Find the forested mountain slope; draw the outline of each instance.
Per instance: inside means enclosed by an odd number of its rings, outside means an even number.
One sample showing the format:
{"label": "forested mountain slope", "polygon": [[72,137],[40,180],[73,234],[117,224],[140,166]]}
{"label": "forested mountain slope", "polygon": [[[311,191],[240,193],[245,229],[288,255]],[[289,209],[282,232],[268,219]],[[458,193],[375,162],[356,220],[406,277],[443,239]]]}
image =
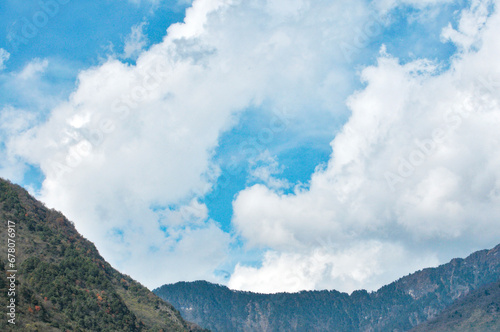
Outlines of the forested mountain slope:
{"label": "forested mountain slope", "polygon": [[[199,327],[183,320],[178,311],[137,282],[115,270],[100,255],[94,245],[79,234],[71,223],[61,213],[48,209],[29,195],[24,189],[0,178],[0,226],[1,260],[0,297],[2,318],[0,322],[0,331],[192,331],[200,331]],[[6,310],[11,311],[7,306],[11,298],[15,298],[15,326],[8,322]],[[9,238],[15,242],[15,261],[12,267],[8,261],[8,247]],[[5,270],[16,269],[14,286],[10,283],[12,274]],[[9,296],[8,288],[15,288],[15,296]]]}

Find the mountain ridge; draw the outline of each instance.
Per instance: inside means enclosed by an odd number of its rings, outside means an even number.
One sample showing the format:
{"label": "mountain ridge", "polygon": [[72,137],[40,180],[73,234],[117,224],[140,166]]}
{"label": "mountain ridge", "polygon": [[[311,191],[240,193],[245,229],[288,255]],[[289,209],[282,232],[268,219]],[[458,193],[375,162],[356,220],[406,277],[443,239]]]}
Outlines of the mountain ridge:
{"label": "mountain ridge", "polygon": [[185,318],[214,331],[389,331],[407,331],[438,316],[458,300],[464,298],[471,292],[481,287],[498,281],[500,274],[500,244],[493,249],[474,252],[464,259],[456,258],[447,263],[434,268],[426,268],[399,279],[371,293],[364,290],[355,291],[350,295],[333,290],[315,291],[304,291],[297,293],[260,294],[248,292],[233,291],[224,286],[201,281],[189,283],[183,282],[162,286],[152,291],[176,306]]}

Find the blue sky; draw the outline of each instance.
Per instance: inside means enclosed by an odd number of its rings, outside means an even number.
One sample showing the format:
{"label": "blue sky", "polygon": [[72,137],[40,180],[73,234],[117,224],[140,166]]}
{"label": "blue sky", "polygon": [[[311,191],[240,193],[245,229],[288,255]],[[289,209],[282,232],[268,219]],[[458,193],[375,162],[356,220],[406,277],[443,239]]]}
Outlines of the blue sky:
{"label": "blue sky", "polygon": [[[414,270],[496,244],[499,234],[480,235],[482,230],[497,226],[499,186],[494,125],[498,119],[498,65],[495,57],[496,1],[397,0],[263,1],[234,2],[218,0],[174,1],[46,1],[5,1],[0,4],[0,175],[24,186],[46,204],[64,212],[114,266],[150,287],[182,280],[205,279],[239,289],[266,292],[332,288],[349,291],[359,288],[374,289]],[[445,132],[443,140],[434,136],[436,130]],[[469,222],[476,215],[482,215],[476,224]]]}

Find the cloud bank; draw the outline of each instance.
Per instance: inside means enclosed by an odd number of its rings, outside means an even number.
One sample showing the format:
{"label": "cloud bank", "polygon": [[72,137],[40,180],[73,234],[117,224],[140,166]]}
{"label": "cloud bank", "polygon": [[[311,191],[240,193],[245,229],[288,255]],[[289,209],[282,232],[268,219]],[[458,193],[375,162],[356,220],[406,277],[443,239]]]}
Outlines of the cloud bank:
{"label": "cloud bank", "polygon": [[[426,1],[424,7],[413,1],[304,1],[258,0],[252,1],[196,0],[186,12],[185,22],[171,26],[162,42],[145,50],[141,26],[136,26],[123,53],[136,59],[134,66],[112,58],[79,74],[78,85],[68,100],[51,109],[47,120],[34,126],[28,115],[5,140],[7,158],[39,166],[46,178],[38,195],[48,205],[64,212],[112,264],[150,287],[180,280],[222,281],[215,271],[242,256],[232,251],[238,238],[250,248],[266,251],[259,266],[237,263],[228,285],[232,288],[268,292],[331,288],[347,291],[362,287],[373,289],[415,269],[442,261],[450,255],[438,248],[445,247],[462,253],[497,242],[495,219],[499,216],[498,99],[498,43],[499,14],[489,15],[490,1],[473,1],[470,9],[463,11],[458,27],[448,26],[442,32],[443,42],[453,42],[460,50],[447,70],[427,59],[402,63],[382,49],[377,64],[364,69],[360,75],[365,87],[351,95],[346,103],[353,115],[332,142],[332,156],[327,166],[318,168],[307,186],[297,186],[292,194],[285,192],[292,184],[277,177],[283,169],[271,154],[258,156],[249,175],[252,181],[263,182],[241,192],[233,202],[235,235],[224,232],[217,221],[210,219],[207,206],[200,200],[215,187],[222,168],[213,159],[221,135],[235,126],[242,112],[254,108],[271,113],[277,110],[295,115],[287,130],[294,132],[308,129],[303,124],[345,114],[344,96],[353,90],[353,63],[370,48],[367,41],[381,34],[388,22],[383,14],[395,6],[411,4],[423,9],[447,1]],[[41,75],[51,62],[36,59],[19,74],[27,79]],[[5,107],[0,116],[9,120],[14,109]]]}
{"label": "cloud bank", "polygon": [[[344,69],[338,64],[345,63],[344,55],[338,45],[340,40],[351,40],[355,26],[367,19],[368,12],[361,1],[318,2],[298,1],[284,3],[280,1],[258,1],[246,2],[214,0],[199,0],[187,10],[184,23],[172,25],[163,41],[138,54],[136,65],[129,65],[111,57],[101,65],[79,73],[77,87],[68,100],[53,109],[47,121],[17,135],[7,142],[9,153],[30,164],[39,165],[45,177],[39,196],[48,205],[64,212],[87,238],[95,242],[102,254],[120,269],[152,287],[171,281],[201,279],[218,280],[213,271],[227,259],[232,236],[220,230],[218,223],[199,213],[200,217],[192,218],[190,210],[203,211],[206,207],[193,205],[192,200],[209,192],[221,171],[212,160],[219,136],[235,123],[240,112],[250,107],[278,108],[300,113],[314,104],[330,112],[335,111],[329,104],[336,86],[349,84],[340,74]],[[139,53],[142,39],[139,25],[132,34],[125,53]],[[39,73],[48,63],[38,61],[26,69],[26,75]]]}
{"label": "cloud bank", "polygon": [[[444,70],[431,61],[419,60],[403,64],[382,49],[377,64],[362,70],[361,79],[367,87],[351,95],[347,103],[352,112],[350,119],[331,143],[332,153],[329,165],[313,174],[309,188],[297,188],[293,194],[281,194],[260,184],[242,191],[234,202],[234,224],[251,247],[270,248],[261,267],[238,265],[228,284],[235,289],[264,291],[291,291],[303,289],[334,288],[350,291],[360,288],[375,289],[407,273],[466,253],[476,249],[495,245],[500,235],[498,220],[500,213],[500,133],[500,64],[495,58],[500,46],[496,33],[500,28],[499,12],[489,16],[490,1],[474,1],[470,9],[463,10],[457,30],[450,26],[443,31],[443,39],[455,43],[461,50],[448,69]],[[453,252],[443,252],[442,247],[452,248]]]}

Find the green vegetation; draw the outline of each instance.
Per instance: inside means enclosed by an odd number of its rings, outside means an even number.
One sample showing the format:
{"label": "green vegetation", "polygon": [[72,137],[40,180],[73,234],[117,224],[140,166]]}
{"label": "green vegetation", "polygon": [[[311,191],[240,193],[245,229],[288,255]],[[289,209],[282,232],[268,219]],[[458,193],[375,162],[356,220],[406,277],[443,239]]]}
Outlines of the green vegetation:
{"label": "green vegetation", "polygon": [[[0,331],[18,330],[27,331],[200,331],[198,327],[183,320],[178,311],[131,278],[116,271],[101,257],[93,244],[82,237],[68,220],[60,213],[49,209],[28,195],[24,189],[0,179],[0,223],[1,259],[0,298],[3,318],[0,322]],[[15,328],[6,321],[6,306],[8,302],[6,274],[7,242],[7,220],[16,222],[16,262],[18,273],[16,273],[16,324]]]}

